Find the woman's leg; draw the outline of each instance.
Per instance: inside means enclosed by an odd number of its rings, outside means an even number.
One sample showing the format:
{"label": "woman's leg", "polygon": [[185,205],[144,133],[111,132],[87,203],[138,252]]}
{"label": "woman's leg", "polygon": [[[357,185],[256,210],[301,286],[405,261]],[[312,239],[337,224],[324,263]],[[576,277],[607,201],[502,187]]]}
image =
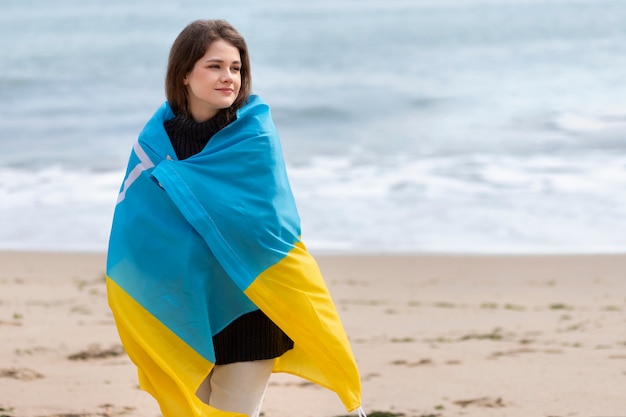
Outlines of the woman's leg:
{"label": "woman's leg", "polygon": [[216,365],[205,381],[198,390],[197,394],[200,399],[217,409],[242,413],[252,417],[258,417],[265,392],[274,363],[276,359],[240,362],[223,365]]}

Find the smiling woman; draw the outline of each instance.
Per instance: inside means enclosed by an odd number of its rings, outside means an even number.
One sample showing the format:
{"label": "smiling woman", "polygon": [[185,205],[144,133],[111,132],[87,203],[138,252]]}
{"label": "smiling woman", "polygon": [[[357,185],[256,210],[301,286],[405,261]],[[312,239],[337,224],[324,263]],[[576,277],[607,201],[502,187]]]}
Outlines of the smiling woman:
{"label": "smiling woman", "polygon": [[299,218],[289,183],[278,136],[267,105],[259,97],[250,95],[251,84],[247,46],[237,31],[224,20],[195,21],[183,30],[171,48],[166,79],[167,100],[148,122],[134,146],[114,216],[107,261],[107,284],[109,300],[124,349],[139,369],[141,387],[156,397],[164,416],[218,416],[230,411],[251,417],[258,417],[271,372],[290,372],[335,391],[350,411],[360,408],[360,378],[348,339],[317,264],[300,240]]}
{"label": "smiling woman", "polygon": [[195,121],[201,123],[215,116],[221,110],[230,107],[237,98],[241,85],[241,60],[239,50],[231,44],[221,39],[212,43],[203,57],[197,61],[192,70],[184,79],[184,84],[187,88],[190,114]]}
{"label": "smiling woman", "polygon": [[244,105],[251,92],[250,62],[247,45],[244,38],[227,22],[214,21],[196,21],[187,26],[175,40],[170,51],[166,76],[165,89],[168,102],[176,116],[182,118],[191,118],[197,122],[205,122],[215,116],[216,121],[222,128],[236,118],[236,111]]}

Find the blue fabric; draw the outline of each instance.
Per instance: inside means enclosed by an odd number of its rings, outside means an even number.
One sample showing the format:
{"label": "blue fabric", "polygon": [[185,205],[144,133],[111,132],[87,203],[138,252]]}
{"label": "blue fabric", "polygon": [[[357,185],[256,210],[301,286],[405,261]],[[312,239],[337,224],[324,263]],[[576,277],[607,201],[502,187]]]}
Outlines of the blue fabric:
{"label": "blue fabric", "polygon": [[251,96],[248,102],[238,113],[238,119],[213,136],[201,152],[182,161],[178,160],[163,126],[164,121],[175,117],[167,103],[160,107],[144,128],[130,157],[125,179],[115,211],[107,262],[107,275],[177,335],[212,363],[216,360],[210,338],[239,316],[258,308],[242,293],[259,274],[285,257],[300,237],[299,218],[289,185],[279,140],[268,106],[258,96]]}

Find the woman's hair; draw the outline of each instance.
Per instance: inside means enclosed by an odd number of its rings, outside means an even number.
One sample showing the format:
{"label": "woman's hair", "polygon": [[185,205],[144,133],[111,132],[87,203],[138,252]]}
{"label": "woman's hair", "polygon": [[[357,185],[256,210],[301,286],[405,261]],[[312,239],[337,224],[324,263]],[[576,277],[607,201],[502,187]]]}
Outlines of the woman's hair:
{"label": "woman's hair", "polygon": [[244,105],[251,93],[251,78],[249,57],[246,42],[236,29],[224,20],[196,20],[184,28],[175,40],[170,51],[165,82],[165,93],[171,108],[176,115],[183,114],[190,115],[187,89],[184,83],[184,79],[193,68],[197,61],[202,58],[212,43],[217,40],[223,40],[233,45],[239,51],[241,62],[241,85],[239,93],[235,101],[229,108],[220,110],[216,116],[219,122],[228,123],[236,118],[236,111]]}

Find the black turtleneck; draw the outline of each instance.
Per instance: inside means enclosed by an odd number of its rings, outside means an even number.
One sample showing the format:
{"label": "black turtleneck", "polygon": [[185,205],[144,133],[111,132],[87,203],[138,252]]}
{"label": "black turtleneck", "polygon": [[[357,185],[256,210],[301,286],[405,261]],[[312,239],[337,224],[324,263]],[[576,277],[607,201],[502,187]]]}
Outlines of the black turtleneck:
{"label": "black turtleneck", "polygon": [[225,126],[219,126],[214,117],[202,123],[195,122],[192,118],[184,116],[178,116],[164,122],[164,126],[179,160],[185,159],[198,153],[204,148],[212,136]]}
{"label": "black turtleneck", "polygon": [[[231,323],[219,333],[212,337],[216,356],[216,365],[238,362],[276,358],[294,347],[293,341],[260,310],[257,310],[243,315]],[[178,116],[163,123],[179,161],[188,158],[202,151],[213,135],[223,128],[214,118],[202,123],[196,122],[188,116]]]}

